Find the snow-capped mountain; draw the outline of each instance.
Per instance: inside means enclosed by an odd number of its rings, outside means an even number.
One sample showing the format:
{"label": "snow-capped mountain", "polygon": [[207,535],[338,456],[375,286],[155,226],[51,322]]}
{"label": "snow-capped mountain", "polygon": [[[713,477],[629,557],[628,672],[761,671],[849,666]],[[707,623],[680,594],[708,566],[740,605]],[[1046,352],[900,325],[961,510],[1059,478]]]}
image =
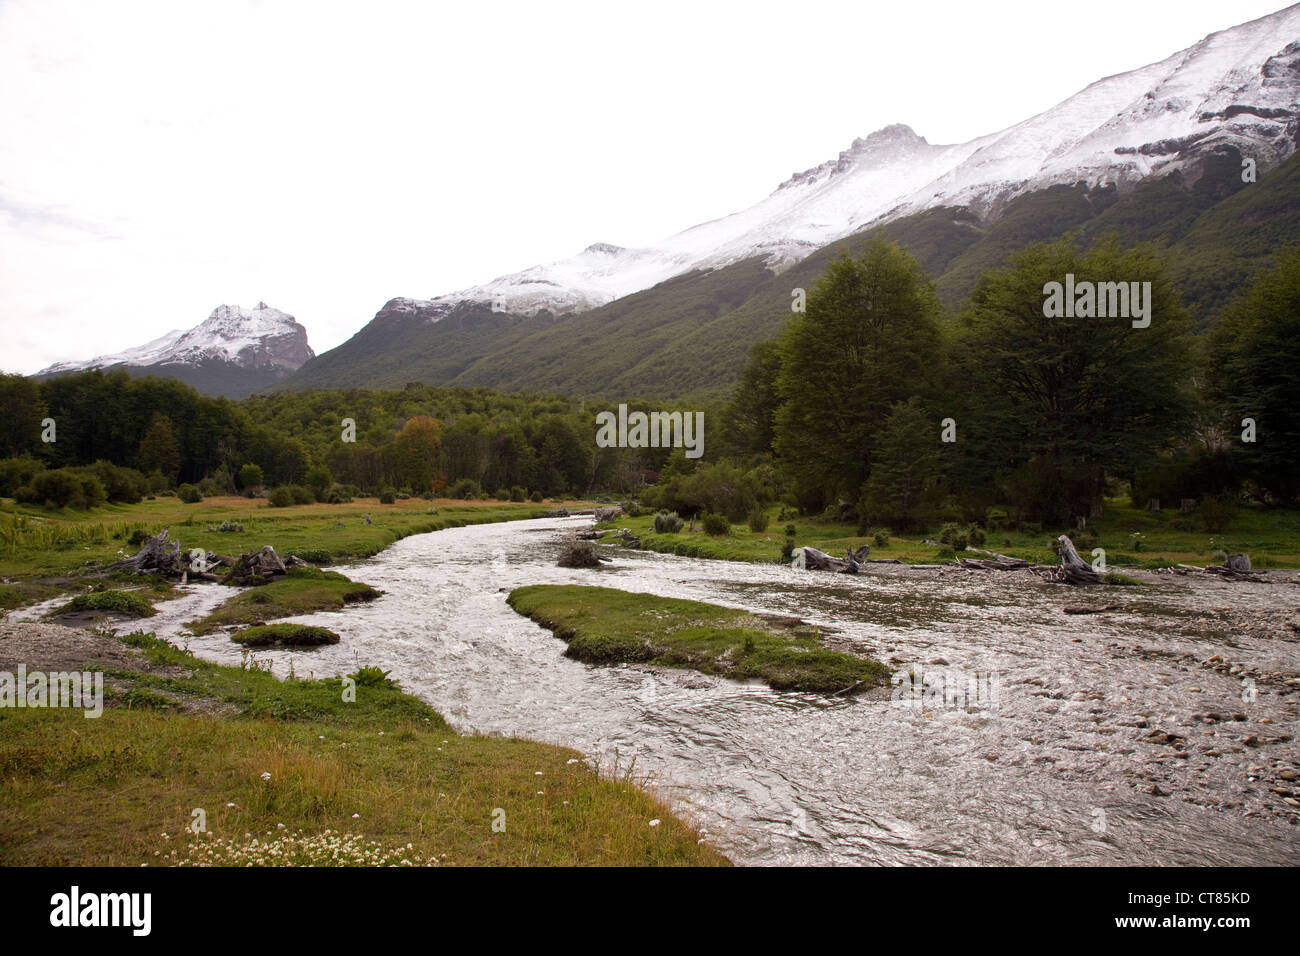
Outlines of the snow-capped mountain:
{"label": "snow-capped mountain", "polygon": [[260,302],[251,310],[235,305],[219,305],[204,322],[188,330],[175,330],[146,344],[114,354],[81,361],[65,361],[50,366],[36,374],[41,377],[89,369],[125,368],[135,374],[155,374],[182,379],[209,393],[240,397],[280,380],[314,357],[305,328],[290,315]]}
{"label": "snow-capped mountain", "polygon": [[1051,109],[1007,129],[958,145],[933,145],[904,125],[892,125],[855,141],[838,158],[790,177],[766,198],[747,210],[696,226],[652,246],[632,249],[597,242],[573,257],[502,276],[490,282],[431,299],[394,298],[384,310],[411,313],[435,322],[465,302],[488,303],[495,310],[523,316],[544,310],[557,314],[587,310],[693,270],[714,268],[760,255],[777,271],[838,238],[896,218],[940,206],[967,206],[983,218],[994,217],[1015,197],[1058,184],[1114,185],[1123,193],[1145,178],[1180,171],[1193,179],[1206,155],[1229,147],[1256,161],[1259,171],[1271,169],[1294,153],[1300,116],[1300,4],[1271,15],[1212,35],[1160,62],[1098,81]]}

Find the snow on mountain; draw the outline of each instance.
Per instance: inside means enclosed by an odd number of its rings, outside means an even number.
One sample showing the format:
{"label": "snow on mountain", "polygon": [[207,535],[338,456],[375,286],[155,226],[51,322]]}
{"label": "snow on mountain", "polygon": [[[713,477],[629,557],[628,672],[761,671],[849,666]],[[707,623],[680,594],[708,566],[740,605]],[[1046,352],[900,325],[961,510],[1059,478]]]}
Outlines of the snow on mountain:
{"label": "snow on mountain", "polygon": [[778,270],[832,241],[873,225],[938,206],[967,205],[982,217],[996,216],[1005,203],[1021,194],[1063,183],[1112,184],[1125,191],[1144,178],[1184,170],[1194,177],[1197,164],[1208,152],[1230,146],[1255,159],[1261,172],[1278,164],[1294,152],[1300,113],[1300,5],[1217,33],[1158,63],[1098,81],[1049,110],[1002,131],[958,145],[932,145],[905,125],[892,125],[856,141],[836,159],[792,176],[761,202],[741,212],[693,227],[650,247],[631,249],[598,242],[573,257],[531,268],[430,300],[395,299],[385,308],[418,313],[435,322],[463,302],[487,302],[498,311],[527,315],[544,309],[556,314],[590,309],[688,271],[718,267],[759,255]]}
{"label": "snow on mountain", "polygon": [[259,302],[252,310],[230,305],[219,305],[202,323],[187,331],[175,330],[142,346],[88,360],[59,362],[36,374],[47,375],[86,369],[120,366],[141,367],[178,364],[191,366],[214,362],[222,362],[245,368],[277,368],[289,371],[299,367],[315,355],[307,342],[306,329],[290,315]]}

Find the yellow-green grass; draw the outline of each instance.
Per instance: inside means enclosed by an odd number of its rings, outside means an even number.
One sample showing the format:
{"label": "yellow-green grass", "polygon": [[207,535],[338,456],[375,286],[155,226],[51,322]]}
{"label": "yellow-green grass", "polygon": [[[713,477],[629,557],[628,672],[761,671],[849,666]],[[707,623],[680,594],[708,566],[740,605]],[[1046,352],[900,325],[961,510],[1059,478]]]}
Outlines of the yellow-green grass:
{"label": "yellow-green grass", "polygon": [[[433,709],[388,684],[357,686],[355,703],[344,702],[341,681],[278,680],[265,672],[209,664],[142,634],[127,638],[168,674],[109,671],[115,693],[101,718],[87,720],[79,709],[0,710],[0,865],[160,865],[195,840],[247,842],[279,833],[351,833],[414,858],[458,865],[719,865],[727,862],[663,804],[629,780],[597,777],[574,750],[521,740],[457,735]],[[195,809],[203,809],[210,838],[190,834]]]}
{"label": "yellow-green grass", "polygon": [[[1155,513],[1135,508],[1126,500],[1107,500],[1102,517],[1089,522],[1089,533],[1067,528],[1045,528],[1033,531],[988,529],[984,549],[1044,564],[1058,563],[1050,544],[1058,534],[1068,534],[1087,558],[1095,547],[1105,548],[1108,565],[1151,568],[1180,564],[1204,565],[1220,562],[1215,555],[1219,550],[1248,553],[1257,568],[1300,567],[1300,511],[1259,507],[1242,508],[1226,532],[1212,533],[1200,530],[1197,515],[1168,510]],[[726,536],[713,537],[700,530],[666,534],[655,534],[652,516],[618,518],[600,527],[631,529],[645,549],[684,556],[741,561],[780,562],[787,523],[796,525],[795,547],[810,546],[836,556],[870,543],[872,559],[896,559],[908,563],[939,563],[959,556],[982,557],[977,553],[963,555],[944,546],[926,545],[923,540],[938,538],[937,529],[898,536],[891,533],[887,546],[878,546],[871,535],[859,535],[855,525],[805,517],[777,521],[778,506],[768,509],[769,525],[765,532],[754,533],[744,524],[733,524]]]}
{"label": "yellow-green grass", "polygon": [[589,586],[534,585],[514,589],[507,598],[511,608],[546,627],[568,643],[565,655],[593,664],[645,663],[688,669],[739,679],[759,679],[775,689],[835,693],[869,688],[886,678],[889,670],[878,661],[826,649],[814,628],[790,621],[775,622],[740,610],[705,603]]}
{"label": "yellow-green grass", "polygon": [[283,578],[238,592],[204,617],[187,623],[187,627],[193,634],[204,634],[221,627],[256,623],[325,610],[340,610],[348,604],[372,600],[380,596],[381,592],[364,583],[354,581],[339,573],[312,567],[294,567]]}
{"label": "yellow-green grass", "polygon": [[[538,517],[555,507],[590,508],[587,502],[522,503],[408,499],[385,505],[372,498],[339,505],[319,504],[273,508],[264,500],[216,496],[192,505],[169,496],[132,505],[107,505],[84,512],[17,506],[10,499],[0,499],[0,579],[0,608],[14,607],[53,596],[58,590],[75,587],[76,580],[138,550],[127,541],[134,530],[154,534],[166,527],[185,549],[199,548],[230,556],[271,545],[281,555],[304,551],[315,561],[340,562],[370,557],[407,535],[473,524]],[[244,531],[233,533],[210,530],[227,521],[243,524]]]}

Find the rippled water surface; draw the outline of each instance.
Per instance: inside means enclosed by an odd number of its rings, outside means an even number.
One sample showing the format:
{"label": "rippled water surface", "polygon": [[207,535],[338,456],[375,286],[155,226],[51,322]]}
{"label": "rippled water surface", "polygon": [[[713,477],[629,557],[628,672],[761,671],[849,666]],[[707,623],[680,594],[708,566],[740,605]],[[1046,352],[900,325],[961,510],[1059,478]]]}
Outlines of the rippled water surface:
{"label": "rippled water surface", "polygon": [[[1267,586],[1174,578],[1145,587],[1084,592],[1019,574],[913,571],[885,565],[857,578],[754,565],[612,550],[613,563],[593,572],[555,566],[562,537],[590,519],[543,519],[445,530],[402,540],[374,559],[338,570],[388,592],[373,604],[293,619],[328,626],[343,636],[340,645],[308,652],[259,652],[283,675],[291,658],[299,676],[339,674],[360,664],[379,664],[463,731],[517,736],[564,744],[597,756],[605,770],[633,768],[736,861],[745,863],[982,864],[1295,864],[1300,844],[1295,811],[1270,789],[1297,766],[1297,660],[1299,633],[1284,627],[1246,628],[1240,620],[1262,614],[1282,618],[1300,604],[1296,575],[1276,575]],[[799,616],[824,626],[832,644],[866,652],[898,669],[920,666],[929,675],[996,675],[994,706],[944,706],[942,702],[793,694],[682,671],[635,666],[595,668],[563,657],[564,643],[506,606],[506,591],[532,583],[587,583]],[[181,623],[231,594],[224,587],[200,586],[148,623],[175,640]],[[240,653],[223,633],[188,640],[203,657],[237,663]],[[1106,615],[1066,616],[1063,605],[1111,603],[1122,608]],[[1152,733],[1175,734],[1179,741],[1151,742]],[[1214,670],[1214,655],[1241,673]]]}

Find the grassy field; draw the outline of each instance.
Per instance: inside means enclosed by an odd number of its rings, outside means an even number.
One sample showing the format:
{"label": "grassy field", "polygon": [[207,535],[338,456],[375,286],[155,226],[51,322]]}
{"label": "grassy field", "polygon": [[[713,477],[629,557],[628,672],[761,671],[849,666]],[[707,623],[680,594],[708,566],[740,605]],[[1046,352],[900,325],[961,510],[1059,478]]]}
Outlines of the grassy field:
{"label": "grassy field", "polygon": [[880,662],[825,649],[814,629],[789,620],[777,622],[743,611],[710,604],[598,587],[535,585],[514,589],[507,598],[512,608],[553,631],[568,644],[566,655],[588,663],[611,664],[640,662],[693,670],[739,679],[759,679],[775,689],[834,693],[873,686],[889,674]]}
{"label": "grassy field", "polygon": [[297,567],[289,570],[286,576],[270,583],[241,590],[203,618],[186,624],[193,634],[204,634],[221,627],[262,622],[324,610],[340,610],[347,604],[373,600],[383,593],[368,585],[354,581],[341,574],[312,567]]}
{"label": "grassy field", "polygon": [[[1056,535],[1066,533],[1074,540],[1081,554],[1090,560],[1093,547],[1104,548],[1108,565],[1147,568],[1168,566],[1175,563],[1200,565],[1221,563],[1216,551],[1246,552],[1256,568],[1300,567],[1300,512],[1260,508],[1242,509],[1227,531],[1214,534],[1198,530],[1195,516],[1167,510],[1156,513],[1135,509],[1126,501],[1107,501],[1104,517],[1089,523],[1097,538],[1064,528],[1027,531],[988,530],[985,549],[1043,564],[1058,562],[1049,545]],[[899,537],[892,535],[886,547],[877,546],[870,535],[857,535],[857,526],[801,517],[778,522],[776,507],[769,509],[770,524],[766,532],[754,533],[745,524],[733,525],[726,536],[712,537],[699,530],[674,534],[655,534],[652,516],[621,517],[601,527],[632,529],[646,549],[692,557],[765,562],[780,562],[786,524],[796,525],[795,546],[810,546],[836,556],[870,543],[872,559],[896,559],[909,563],[936,563],[955,558],[950,549],[923,544],[923,539],[937,537],[936,530]]]}
{"label": "grassy field", "polygon": [[[380,679],[357,683],[354,702],[346,702],[339,681],[278,680],[266,672],[213,665],[145,634],[121,639],[144,652],[148,670],[107,670],[112,695],[101,718],[87,720],[78,709],[0,709],[0,865],[134,865],[176,862],[336,862],[328,846],[342,834],[358,835],[372,848],[366,856],[345,851],[338,859],[367,865],[382,860],[468,865],[719,865],[727,862],[666,807],[626,778],[599,777],[573,750],[523,740],[459,736],[435,711]],[[201,808],[210,835],[194,836],[188,828]],[[290,852],[276,845],[298,831],[308,843]]]}
{"label": "grassy field", "polygon": [[[318,564],[368,558],[408,535],[472,524],[537,517],[554,507],[590,507],[584,502],[531,503],[401,500],[387,506],[371,498],[338,505],[318,504],[272,509],[265,500],[219,497],[188,505],[175,498],[162,498],[133,505],[109,505],[86,512],[15,506],[11,500],[0,499],[0,584],[0,610],[46,599],[74,587],[104,566],[138,550],[127,542],[136,529],[152,535],[166,527],[185,549],[200,548],[231,556],[270,544],[281,555],[295,553]],[[223,526],[242,526],[242,531],[218,531]]]}

